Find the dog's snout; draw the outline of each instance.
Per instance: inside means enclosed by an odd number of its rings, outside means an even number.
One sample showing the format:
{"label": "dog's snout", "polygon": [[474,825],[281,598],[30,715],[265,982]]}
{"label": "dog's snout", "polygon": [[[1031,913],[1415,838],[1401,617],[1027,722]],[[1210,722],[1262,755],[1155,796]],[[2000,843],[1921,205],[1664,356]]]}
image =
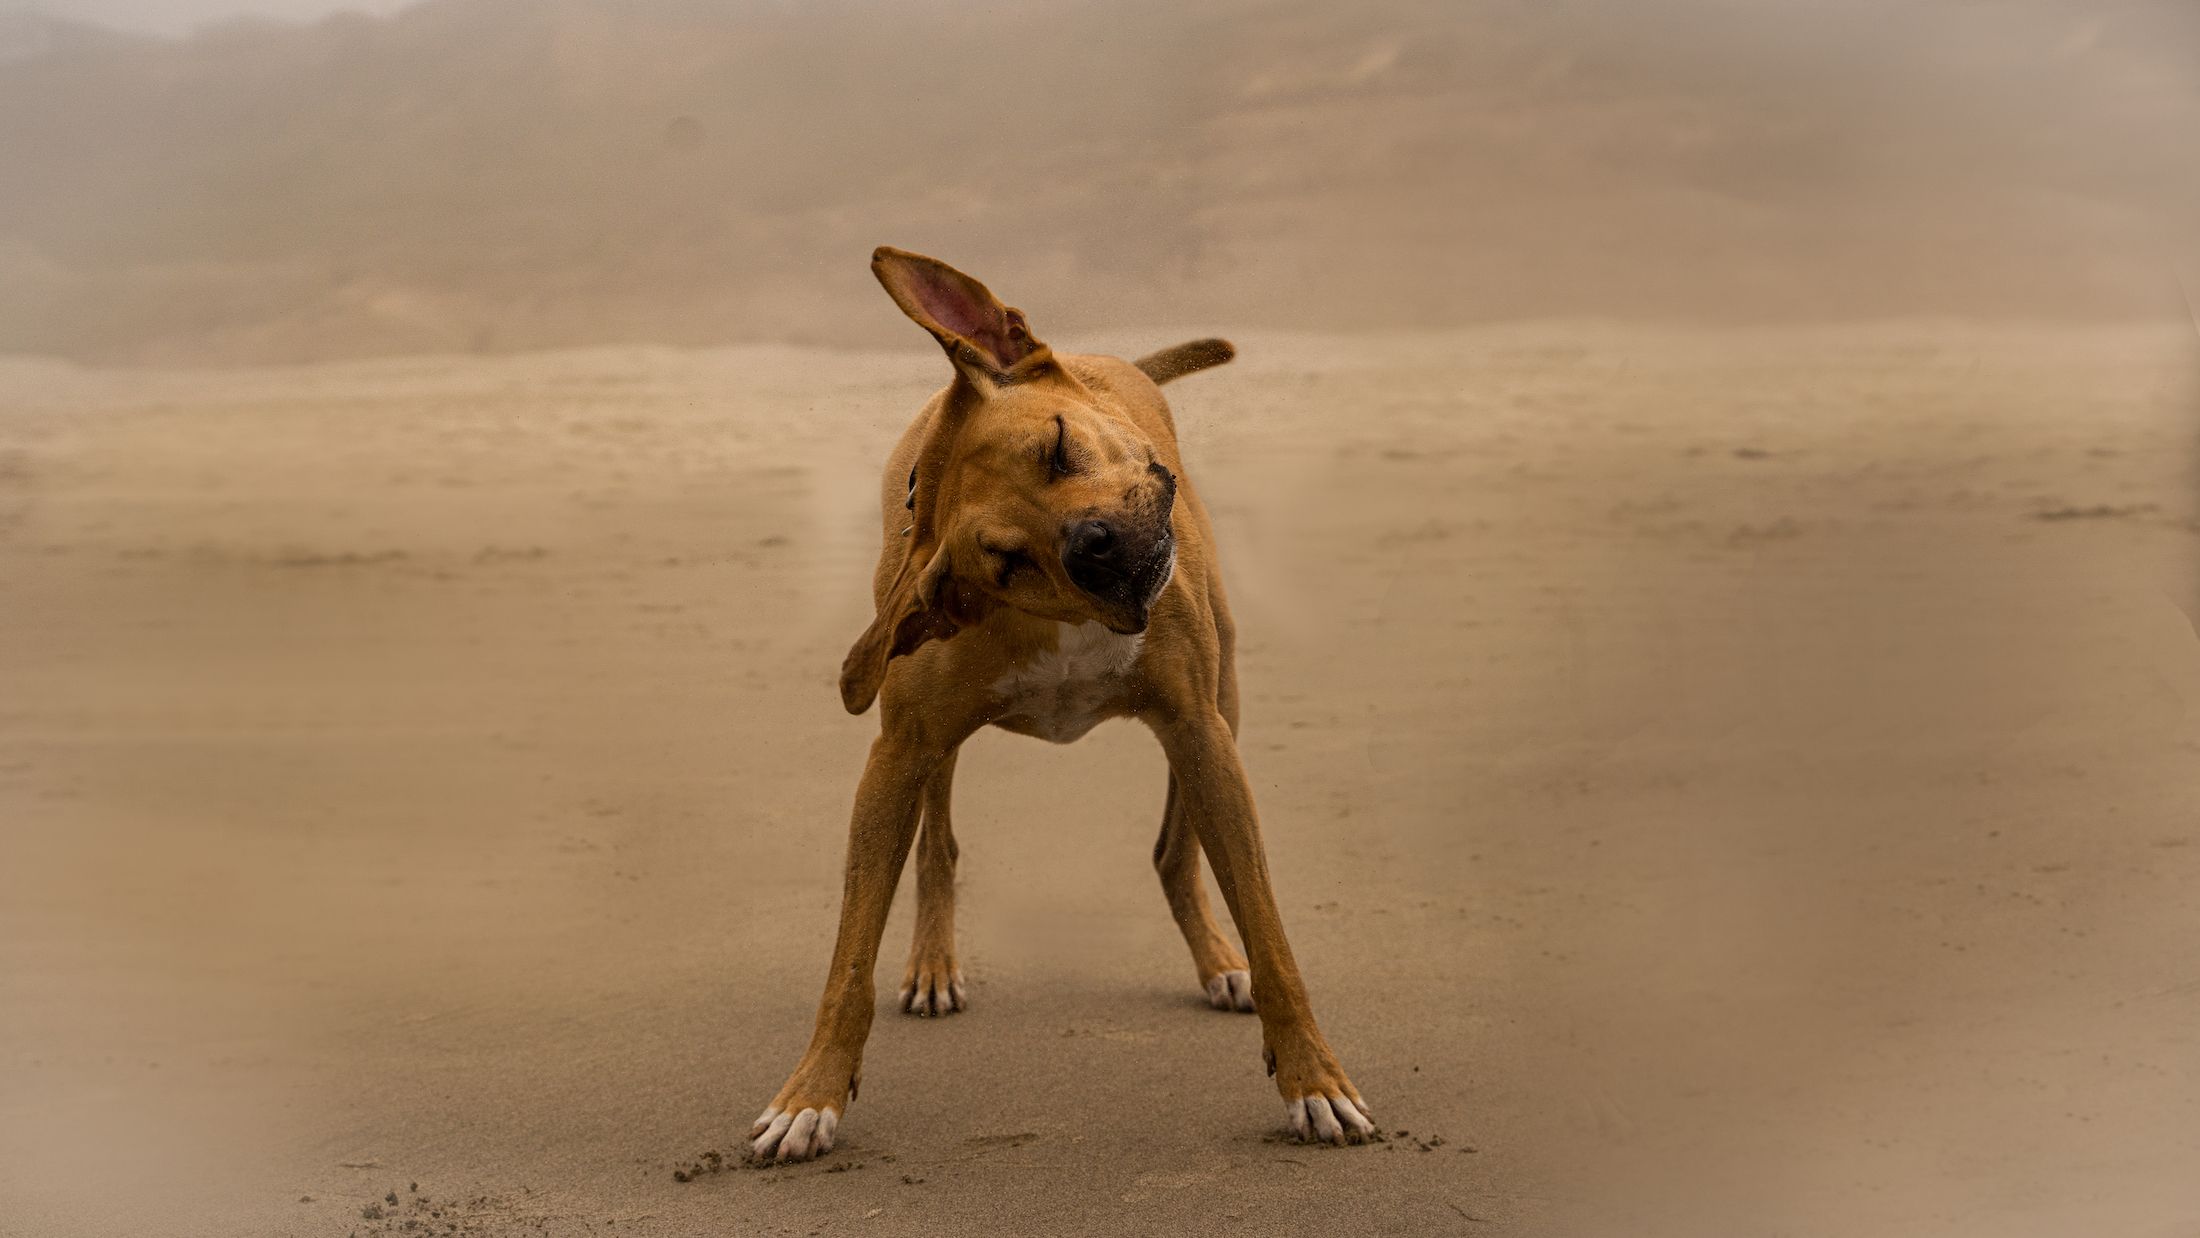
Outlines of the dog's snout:
{"label": "dog's snout", "polygon": [[1072,584],[1108,606],[1117,617],[1109,625],[1122,632],[1143,631],[1146,611],[1172,574],[1175,558],[1174,538],[1165,517],[1149,525],[1136,519],[1126,523],[1088,515],[1067,526],[1063,532],[1062,563]]}
{"label": "dog's snout", "polygon": [[1077,524],[1069,531],[1065,546],[1065,556],[1071,563],[1108,568],[1117,567],[1123,540],[1112,525],[1101,519],[1088,519]]}

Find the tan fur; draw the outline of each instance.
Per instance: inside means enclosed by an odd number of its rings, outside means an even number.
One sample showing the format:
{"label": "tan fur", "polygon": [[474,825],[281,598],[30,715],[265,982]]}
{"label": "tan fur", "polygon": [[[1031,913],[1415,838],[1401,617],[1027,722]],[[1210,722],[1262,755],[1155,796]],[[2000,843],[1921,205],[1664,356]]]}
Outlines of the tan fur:
{"label": "tan fur", "polygon": [[[1077,710],[1140,719],[1159,737],[1172,771],[1155,864],[1203,988],[1230,1006],[1227,974],[1249,968],[1268,1063],[1298,1134],[1354,1142],[1370,1130],[1361,1100],[1317,1026],[1271,890],[1252,793],[1238,756],[1234,638],[1207,514],[1182,466],[1170,410],[1156,382],[1229,359],[1227,343],[1205,340],[1156,353],[1137,365],[1107,356],[1056,355],[976,281],[930,258],[882,248],[873,268],[897,303],[941,342],[957,375],[918,415],[890,456],[881,488],[883,552],[873,581],[879,616],[852,648],[843,673],[843,701],[855,713],[880,700],[882,724],[857,789],[838,935],[810,1047],[757,1125],[754,1153],[804,1160],[830,1144],[799,1132],[834,1125],[854,1094],[874,1007],[873,971],[894,889],[922,822],[917,929],[903,989],[902,1009],[942,1015],[964,1005],[953,941],[954,846],[947,812],[956,750],[986,724],[1023,729],[1003,686],[1027,682],[1068,625],[1098,622],[1139,637],[1134,652],[1074,694]],[[1097,513],[1161,547],[1173,538],[1174,572],[1146,607],[1081,591],[1061,566],[1060,530]],[[1251,960],[1241,957],[1215,921],[1199,881],[1199,853],[1205,852]],[[1051,472],[1044,449],[1050,433],[1077,450],[1075,471]],[[1013,543],[1030,562],[1027,568],[996,552]]]}

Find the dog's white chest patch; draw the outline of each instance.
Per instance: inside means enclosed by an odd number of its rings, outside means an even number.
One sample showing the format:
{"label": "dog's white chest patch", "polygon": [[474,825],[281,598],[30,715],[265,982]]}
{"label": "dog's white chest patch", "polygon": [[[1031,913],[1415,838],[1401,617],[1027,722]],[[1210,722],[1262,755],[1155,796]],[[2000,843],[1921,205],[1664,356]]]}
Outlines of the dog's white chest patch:
{"label": "dog's white chest patch", "polygon": [[1055,650],[1038,653],[1000,677],[991,687],[1005,709],[997,724],[1004,728],[1058,743],[1068,743],[1085,735],[1121,703],[1129,674],[1138,656],[1144,637],[1120,635],[1093,621],[1077,625],[1057,624]]}

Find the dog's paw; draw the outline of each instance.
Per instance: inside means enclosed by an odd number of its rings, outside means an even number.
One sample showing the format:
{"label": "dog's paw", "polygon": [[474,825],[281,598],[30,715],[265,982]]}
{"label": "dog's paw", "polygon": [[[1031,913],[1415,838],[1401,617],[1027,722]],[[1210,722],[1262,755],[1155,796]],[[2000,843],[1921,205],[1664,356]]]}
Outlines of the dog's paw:
{"label": "dog's paw", "polygon": [[839,1111],[835,1106],[804,1107],[796,1111],[785,1111],[776,1106],[765,1109],[752,1128],[751,1159],[760,1161],[799,1162],[823,1155],[832,1149],[839,1119]]}
{"label": "dog's paw", "polygon": [[1287,1102],[1286,1109],[1290,1129],[1294,1137],[1302,1142],[1315,1141],[1334,1144],[1361,1143],[1378,1137],[1373,1124],[1362,1103],[1339,1092],[1330,1096],[1316,1095],[1304,1096]]}
{"label": "dog's paw", "polygon": [[1382,1138],[1372,1122],[1372,1113],[1317,1030],[1280,1050],[1265,1049],[1269,1070],[1274,1075],[1285,1104],[1290,1131],[1299,1140],[1336,1144],[1359,1143]]}
{"label": "dog's paw", "polygon": [[951,955],[936,956],[926,955],[912,959],[898,996],[901,1012],[922,1017],[942,1016],[968,1009],[968,1004],[963,976]]}
{"label": "dog's paw", "polygon": [[855,1093],[860,1067],[814,1067],[807,1058],[751,1127],[748,1157],[754,1161],[803,1162],[832,1150],[841,1114]]}
{"label": "dog's paw", "polygon": [[1249,970],[1239,969],[1222,972],[1211,977],[1205,983],[1207,1002],[1215,1009],[1225,1011],[1251,1012],[1255,1009]]}

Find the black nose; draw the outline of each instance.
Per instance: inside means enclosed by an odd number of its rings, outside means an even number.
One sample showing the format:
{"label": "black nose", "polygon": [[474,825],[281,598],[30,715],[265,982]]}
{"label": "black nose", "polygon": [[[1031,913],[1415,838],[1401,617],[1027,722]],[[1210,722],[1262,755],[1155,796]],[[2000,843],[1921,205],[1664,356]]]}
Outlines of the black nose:
{"label": "black nose", "polygon": [[1069,531],[1065,544],[1065,558],[1070,564],[1118,569],[1122,540],[1111,525],[1100,519],[1091,519],[1079,523]]}

